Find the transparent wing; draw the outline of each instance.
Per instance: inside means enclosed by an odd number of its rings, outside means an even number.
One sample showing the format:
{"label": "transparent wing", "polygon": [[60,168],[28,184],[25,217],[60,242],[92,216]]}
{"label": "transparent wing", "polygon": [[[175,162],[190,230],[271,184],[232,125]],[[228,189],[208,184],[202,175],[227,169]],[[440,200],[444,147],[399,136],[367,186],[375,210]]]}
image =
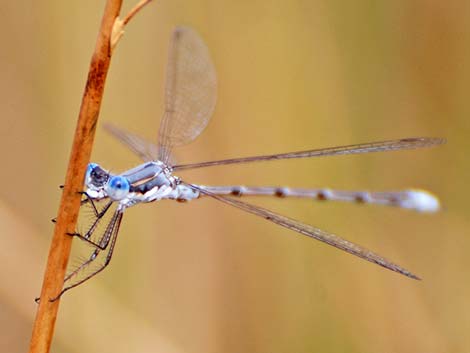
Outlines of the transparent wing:
{"label": "transparent wing", "polygon": [[166,78],[165,97],[165,110],[160,126],[158,144],[158,159],[165,163],[169,162],[171,152],[173,147],[186,144],[194,140],[204,129],[207,125],[214,110],[217,96],[217,82],[215,69],[211,60],[209,52],[205,44],[195,31],[187,27],[177,27],[173,33],[170,43],[169,55]]}
{"label": "transparent wing", "polygon": [[[380,152],[426,148],[436,146],[445,143],[446,139],[440,138],[419,137],[367,143],[316,149],[301,151],[267,155],[244,157],[179,165],[173,166],[173,170],[184,170],[223,165],[247,163],[262,161],[267,161],[287,159],[320,157],[340,155],[347,155]],[[105,126],[106,130],[137,154],[143,161],[152,160],[152,154],[157,150],[156,146],[140,137],[136,135],[123,130],[113,125],[107,124]]]}
{"label": "transparent wing", "polygon": [[409,271],[385,258],[365,248],[337,236],[314,227],[289,218],[260,207],[244,202],[239,201],[232,198],[217,195],[194,185],[189,185],[200,192],[217,200],[263,218],[274,223],[304,235],[318,240],[342,250],[368,261],[393,271],[414,279],[421,279]]}
{"label": "transparent wing", "polygon": [[212,166],[266,161],[286,159],[303,158],[358,154],[400,150],[405,150],[430,147],[444,143],[446,139],[438,138],[431,138],[422,137],[418,138],[409,138],[394,140],[368,143],[317,149],[268,155],[245,157],[212,161],[173,166],[173,170],[177,170],[192,169]]}
{"label": "transparent wing", "polygon": [[158,157],[158,147],[150,142],[142,138],[135,134],[126,131],[121,129],[114,125],[106,122],[103,126],[108,133],[109,133],[129,148],[144,161],[155,161]]}

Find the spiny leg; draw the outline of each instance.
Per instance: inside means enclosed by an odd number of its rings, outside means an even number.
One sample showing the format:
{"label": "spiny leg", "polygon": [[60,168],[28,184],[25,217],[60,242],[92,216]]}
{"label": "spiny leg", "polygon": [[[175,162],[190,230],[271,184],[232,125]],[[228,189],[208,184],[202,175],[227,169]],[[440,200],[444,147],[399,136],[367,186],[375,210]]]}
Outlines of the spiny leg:
{"label": "spiny leg", "polygon": [[[81,202],[81,206],[82,206],[89,203],[91,204],[95,214],[96,217],[101,212],[99,212],[92,198],[90,198],[88,194],[84,191],[78,191],[77,193],[83,196],[84,194],[85,198],[86,199],[82,199]],[[52,224],[57,222],[57,217],[55,217],[51,219]],[[60,185],[60,189],[64,189],[64,185]]]}
{"label": "spiny leg", "polygon": [[56,297],[50,299],[50,301],[54,301],[58,299],[67,291],[85,282],[103,270],[110,263],[112,256],[123,215],[123,210],[116,210],[101,239],[98,247],[94,250],[89,258],[76,269],[64,278],[64,284],[71,280],[84,270],[97,259],[101,251],[109,246],[108,250],[106,254],[105,261],[94,270],[83,278],[76,282],[71,284],[63,289]]}
{"label": "spiny leg", "polygon": [[104,237],[102,237],[99,243],[94,242],[91,238],[97,227],[99,223],[105,215],[109,209],[113,202],[109,201],[101,211],[98,211],[96,207],[93,202],[93,200],[89,198],[93,206],[95,215],[95,219],[90,227],[87,232],[83,235],[77,232],[72,233],[68,233],[66,235],[75,236],[84,241],[102,250],[106,249],[100,245]]}
{"label": "spiny leg", "polygon": [[105,251],[111,239],[114,234],[114,228],[116,224],[116,218],[118,214],[122,215],[122,211],[116,210],[112,218],[106,228],[103,234],[97,244],[88,239],[83,236],[82,235],[82,239],[86,240],[96,248],[92,253],[88,260],[84,261],[80,266],[70,273],[65,277],[64,282],[68,281],[75,276],[82,270],[92,263],[97,258],[101,251]]}
{"label": "spiny leg", "polygon": [[100,212],[96,206],[96,205],[93,198],[91,198],[85,191],[84,191],[77,192],[81,195],[86,197],[85,198],[81,200],[81,206],[90,203],[93,209],[95,216],[98,217],[102,211]]}

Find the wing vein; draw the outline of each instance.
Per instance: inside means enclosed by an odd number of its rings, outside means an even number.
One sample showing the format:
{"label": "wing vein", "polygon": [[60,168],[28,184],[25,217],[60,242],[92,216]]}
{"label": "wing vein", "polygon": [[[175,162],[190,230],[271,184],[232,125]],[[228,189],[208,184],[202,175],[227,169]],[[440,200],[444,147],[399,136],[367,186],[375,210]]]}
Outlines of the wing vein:
{"label": "wing vein", "polygon": [[334,234],[326,232],[322,230],[287,217],[273,212],[264,208],[230,198],[214,194],[195,185],[187,184],[201,193],[219,201],[260,217],[279,225],[292,230],[301,234],[320,241],[344,251],[390,270],[414,279],[420,279],[420,278],[404,268],[370,250],[359,245],[344,239]]}

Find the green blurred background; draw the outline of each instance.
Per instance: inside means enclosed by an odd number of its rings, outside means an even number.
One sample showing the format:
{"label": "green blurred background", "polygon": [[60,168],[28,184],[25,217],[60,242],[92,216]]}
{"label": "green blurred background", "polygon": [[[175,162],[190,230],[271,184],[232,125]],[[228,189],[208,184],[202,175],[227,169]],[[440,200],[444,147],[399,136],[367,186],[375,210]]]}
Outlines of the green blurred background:
{"label": "green blurred background", "polygon": [[[430,216],[391,208],[329,203],[317,204],[307,200],[257,199],[253,202],[337,234],[375,250],[419,274],[424,281],[414,281],[224,205],[206,199],[184,204],[169,201],[140,206],[126,212],[113,262],[107,271],[62,298],[52,352],[428,352],[468,352],[470,348],[469,220],[468,213],[470,168],[468,158],[470,132],[468,95],[470,80],[470,3],[465,1],[400,0],[391,2],[363,1],[155,1],[133,20],[114,54],[99,122],[109,121],[154,140],[162,110],[163,82],[169,35],[176,24],[192,25],[209,46],[219,77],[219,100],[212,122],[197,142],[178,151],[177,158],[182,162],[271,153],[413,136],[436,136],[448,138],[447,145],[427,150],[211,168],[180,174],[187,181],[211,184],[285,185],[303,187],[385,190],[419,187],[431,190],[442,198],[444,212]],[[56,214],[81,97],[105,1],[3,2],[2,6],[0,72],[2,173],[0,195],[0,351],[26,352],[36,307],[33,300],[39,293],[53,227],[49,220]],[[138,164],[139,159],[98,128],[92,159],[117,172]],[[134,4],[126,1],[124,13]]]}

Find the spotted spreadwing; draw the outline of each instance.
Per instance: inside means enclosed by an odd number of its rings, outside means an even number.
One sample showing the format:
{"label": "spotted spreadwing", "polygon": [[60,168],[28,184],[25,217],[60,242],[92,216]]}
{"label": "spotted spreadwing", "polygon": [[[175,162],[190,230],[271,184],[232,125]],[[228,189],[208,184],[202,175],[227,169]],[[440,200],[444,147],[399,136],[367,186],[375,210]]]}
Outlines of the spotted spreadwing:
{"label": "spotted spreadwing", "polygon": [[166,76],[165,107],[159,130],[157,146],[133,134],[108,124],[105,129],[126,145],[142,159],[144,163],[120,174],[114,174],[95,163],[89,163],[85,177],[85,188],[82,206],[92,208],[92,221],[85,231],[71,234],[92,245],[92,253],[66,276],[63,289],[57,298],[66,291],[86,281],[104,269],[111,260],[124,211],[134,205],[167,199],[179,201],[189,201],[206,197],[242,210],[306,236],[323,242],[383,267],[414,279],[419,279],[413,273],[375,253],[338,236],[241,200],[242,197],[261,196],[288,197],[376,204],[409,209],[421,212],[436,212],[439,208],[439,200],[427,191],[417,190],[389,191],[385,192],[349,191],[326,189],[303,189],[283,187],[227,186],[210,186],[193,184],[172,174],[184,170],[216,166],[288,159],[346,155],[414,149],[434,146],[444,143],[442,138],[409,138],[277,154],[219,160],[188,164],[173,164],[172,153],[174,148],[187,144],[200,135],[210,120],[215,107],[217,95],[217,82],[215,69],[206,46],[195,31],[187,27],[177,27],[171,38]]}

